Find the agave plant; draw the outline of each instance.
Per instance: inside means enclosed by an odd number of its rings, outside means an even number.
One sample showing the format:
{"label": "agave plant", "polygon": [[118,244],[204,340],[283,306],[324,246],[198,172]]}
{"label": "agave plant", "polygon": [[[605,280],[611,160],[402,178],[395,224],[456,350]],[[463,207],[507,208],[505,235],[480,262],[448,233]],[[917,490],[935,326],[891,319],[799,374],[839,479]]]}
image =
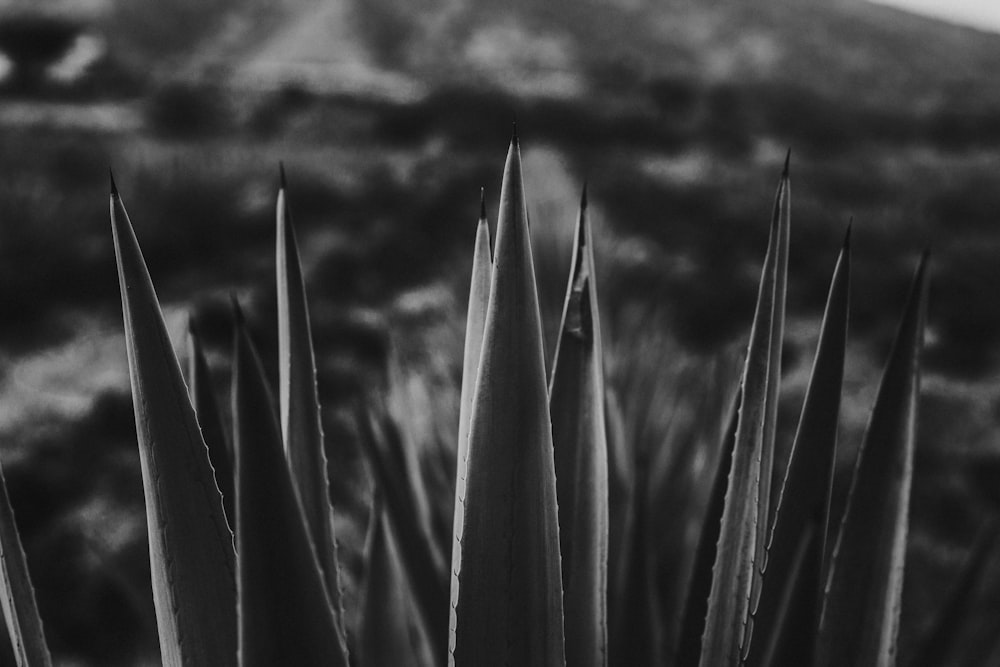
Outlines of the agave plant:
{"label": "agave plant", "polygon": [[[548,377],[519,144],[515,134],[504,166],[495,244],[482,205],[476,230],[462,370],[451,548],[421,510],[433,500],[401,429],[376,401],[360,407],[357,425],[375,491],[365,548],[366,572],[359,609],[345,609],[307,298],[283,167],[277,205],[278,399],[272,394],[248,324],[234,301],[231,447],[193,325],[186,384],[123,201],[112,181],[111,212],[148,523],[152,586],[163,665],[180,667],[296,665],[382,667],[405,665],[600,667],[611,665],[882,667],[895,666],[920,383],[920,361],[927,302],[927,257],[920,261],[854,470],[845,511],[834,517],[831,502],[850,301],[850,227],[834,269],[813,368],[786,468],[774,470],[791,222],[789,160],[780,178],[745,360],[731,409],[705,410],[716,421],[707,432],[724,435],[689,571],[679,581],[684,605],[665,609],[655,584],[657,550],[649,530],[650,515],[671,512],[659,504],[680,460],[647,450],[638,464],[624,424],[628,395],[606,379],[594,233],[583,188],[558,338]],[[51,664],[9,501],[0,475],[1,602],[13,654],[21,667]],[[943,661],[963,605],[994,543],[995,525],[989,524],[929,640]]]}

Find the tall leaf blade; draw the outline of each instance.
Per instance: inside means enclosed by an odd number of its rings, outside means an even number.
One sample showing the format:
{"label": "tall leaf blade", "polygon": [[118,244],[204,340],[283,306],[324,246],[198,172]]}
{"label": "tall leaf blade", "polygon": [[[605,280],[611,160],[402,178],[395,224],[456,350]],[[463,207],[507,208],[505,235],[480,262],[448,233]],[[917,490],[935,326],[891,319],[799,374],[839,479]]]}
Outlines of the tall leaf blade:
{"label": "tall leaf blade", "polygon": [[628,544],[633,488],[634,467],[625,432],[624,418],[616,392],[608,385],[605,395],[605,413],[607,428],[609,483],[609,544],[615,547],[609,549],[607,598],[609,643],[613,643],[616,619],[622,617],[629,604],[626,594],[629,560],[620,545]]}
{"label": "tall leaf blade", "polygon": [[586,189],[584,189],[578,220],[569,283],[556,348],[550,391],[550,407],[557,489],[564,598],[566,653],[567,663],[579,667],[602,667],[607,664],[608,634],[607,604],[609,519],[608,452],[602,348],[591,232],[587,217]]}
{"label": "tall leaf blade", "polygon": [[282,166],[276,214],[276,267],[278,324],[280,418],[285,451],[295,486],[299,494],[311,538],[317,554],[342,640],[346,641],[334,524],[334,512],[330,501],[327,463],[318,394],[315,358],[306,294],[295,231],[288,203],[287,187]]}
{"label": "tall leaf blade", "polygon": [[[773,216],[777,223],[777,242],[774,272],[773,299],[771,304],[768,369],[767,398],[764,420],[761,456],[760,485],[758,506],[759,518],[757,526],[756,547],[757,553],[765,556],[755,560],[758,572],[755,578],[755,592],[759,593],[762,573],[767,565],[765,548],[770,534],[774,513],[771,509],[771,503],[777,421],[780,392],[782,348],[784,340],[784,332],[790,228],[790,190],[789,163],[790,149],[786,157],[781,181],[775,199]],[[751,603],[756,606],[756,597]]]}
{"label": "tall leaf blade", "polygon": [[0,603],[6,625],[6,631],[0,628],[0,632],[5,632],[10,641],[18,667],[50,667],[52,663],[50,653],[47,646],[24,551],[11,506],[4,475],[0,468],[0,585],[2,592]]}
{"label": "tall leaf blade", "polygon": [[[478,375],[492,272],[492,253],[489,227],[486,213],[484,196],[481,195],[480,214],[475,241],[464,347],[464,356],[460,398],[460,409],[456,463],[455,508],[459,508],[466,493],[466,489],[470,426],[474,391]],[[452,562],[457,562],[460,555],[464,513],[455,509],[452,536]]]}
{"label": "tall leaf blade", "polygon": [[787,258],[787,205],[788,173],[786,168],[778,188],[771,224],[768,249],[764,264],[742,382],[742,398],[713,571],[700,659],[701,667],[715,667],[739,664],[752,597],[759,584],[758,560],[763,553],[765,536],[759,524],[767,521],[767,508],[761,498],[770,491],[765,484],[770,478],[764,467],[773,463],[773,439],[768,440],[769,422],[774,410],[772,392],[776,378],[772,362],[773,337],[782,335],[775,327],[776,299],[784,297],[778,291]]}
{"label": "tall leaf blade", "polygon": [[920,378],[920,360],[926,316],[927,284],[925,254],[916,273],[903,316],[877,396],[866,435],[859,452],[852,483],[834,551],[822,614],[816,664],[820,667],[842,665],[890,667],[894,665],[905,554]]}
{"label": "tall leaf blade", "polygon": [[456,511],[465,511],[460,560],[453,564],[451,628],[449,664],[470,667],[517,665],[525,667],[561,667],[565,666],[561,571],[552,442],[538,297],[531,253],[518,143],[515,135],[508,153],[503,179],[494,264],[479,375],[473,401],[466,494]]}
{"label": "tall leaf blade", "polygon": [[409,585],[401,561],[401,556],[389,523],[389,517],[376,500],[366,542],[367,572],[362,606],[358,655],[361,667],[430,667],[437,664],[423,625],[425,617],[414,609]]}
{"label": "tall leaf blade", "polygon": [[188,382],[189,392],[214,471],[216,482],[222,494],[226,516],[232,527],[235,519],[234,510],[235,497],[232,466],[229,447],[223,425],[223,418],[215,393],[212,388],[209,368],[194,321],[191,320],[188,329],[188,359],[189,363]]}
{"label": "tall leaf blade", "polygon": [[[796,655],[793,664],[807,664],[813,654],[819,615],[825,565],[824,559],[834,469],[848,323],[850,280],[850,230],[848,230],[831,282],[814,364],[776,510],[776,517],[767,548],[767,563],[759,605],[751,618],[753,642],[747,647],[747,666],[769,665],[783,642],[793,645],[780,650],[783,656]],[[802,557],[811,560],[802,564],[802,577],[795,583],[787,576],[799,551],[803,535],[812,524],[816,526],[815,545]],[[780,629],[788,626],[780,613],[794,608],[797,617],[796,627],[808,628],[806,632],[782,633]],[[797,606],[782,605],[792,585],[806,589],[797,593]]]}
{"label": "tall leaf blade", "polygon": [[817,631],[818,617],[816,608],[818,595],[814,585],[821,577],[822,544],[821,527],[819,521],[811,521],[799,539],[786,570],[780,572],[785,581],[773,624],[768,630],[773,634],[766,636],[763,625],[757,630],[751,629],[753,641],[750,647],[763,643],[766,650],[762,659],[764,664],[780,667],[787,665],[811,665]]}
{"label": "tall leaf blade", "polygon": [[238,309],[234,345],[233,406],[236,461],[239,633],[239,667],[272,667],[279,664],[325,667],[348,667],[347,654],[304,517],[302,506],[285,459],[278,422],[262,365]]}
{"label": "tall leaf blade", "polygon": [[721,529],[722,516],[725,506],[725,499],[736,439],[742,389],[741,387],[734,398],[713,480],[708,502],[696,550],[692,572],[689,581],[676,654],[676,664],[680,667],[693,667],[698,665],[701,652],[701,642],[704,631],[712,582],[713,571]]}
{"label": "tall leaf blade", "polygon": [[142,254],[118,192],[113,183],[110,207],[125,327],[125,333],[147,515],[152,585],[163,666],[167,667],[236,665],[235,583],[233,538],[225,518],[222,500],[204,443]]}

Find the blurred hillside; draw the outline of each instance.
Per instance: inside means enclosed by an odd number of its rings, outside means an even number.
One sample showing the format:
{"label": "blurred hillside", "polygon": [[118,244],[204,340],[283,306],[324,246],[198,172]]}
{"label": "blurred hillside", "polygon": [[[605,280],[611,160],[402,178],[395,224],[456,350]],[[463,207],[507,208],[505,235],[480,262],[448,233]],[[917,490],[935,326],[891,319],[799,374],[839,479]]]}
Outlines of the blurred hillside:
{"label": "blurred hillside", "polygon": [[[926,245],[933,251],[933,283],[902,645],[905,659],[983,519],[1000,508],[1000,309],[993,286],[1000,284],[1000,36],[958,28],[856,0],[486,2],[482,0],[88,0],[84,2],[5,0],[0,6],[0,313],[0,429],[6,442],[3,457],[51,643],[66,664],[132,665],[150,661],[156,647],[146,569],[145,529],[107,203],[107,166],[112,165],[180,350],[189,312],[198,317],[223,396],[228,392],[228,293],[241,296],[264,351],[274,351],[273,214],[278,160],[285,160],[313,309],[331,460],[349,571],[358,572],[366,485],[352,443],[351,405],[369,392],[400,392],[417,443],[452,439],[461,327],[480,185],[494,220],[503,157],[515,114],[522,142],[543,304],[551,328],[561,306],[575,206],[585,178],[601,239],[598,266],[612,347],[623,350],[646,334],[670,338],[664,374],[738,352],[752,314],[774,187],[787,146],[792,148],[793,209],[784,431],[794,426],[833,264],[847,221],[854,216],[854,285],[842,452],[845,465],[853,459],[916,257]],[[994,610],[968,638],[969,645],[993,642],[1000,622]],[[997,609],[997,586],[984,592],[983,607]]]}

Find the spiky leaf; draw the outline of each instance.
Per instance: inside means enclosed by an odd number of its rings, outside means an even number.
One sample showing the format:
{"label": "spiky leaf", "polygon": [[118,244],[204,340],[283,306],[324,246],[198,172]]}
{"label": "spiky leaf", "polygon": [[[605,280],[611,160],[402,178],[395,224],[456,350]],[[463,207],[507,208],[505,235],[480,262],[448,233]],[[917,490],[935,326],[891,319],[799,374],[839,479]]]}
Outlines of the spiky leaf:
{"label": "spiky leaf", "polygon": [[693,667],[698,665],[701,652],[701,640],[704,630],[712,579],[712,574],[721,527],[722,514],[725,506],[725,498],[732,461],[739,415],[741,392],[737,392],[730,410],[718,460],[695,554],[693,567],[688,583],[676,654],[676,663],[681,667]]}
{"label": "spiky leaf", "polygon": [[925,255],[921,262],[913,282],[904,313],[877,396],[866,435],[859,452],[851,487],[834,550],[822,616],[816,663],[819,667],[850,665],[858,667],[891,667],[895,661],[906,542],[919,391],[920,356],[923,344],[927,288]]}
{"label": "spiky leaf", "polygon": [[238,315],[234,342],[233,407],[236,462],[239,632],[239,667],[270,667],[281,664],[321,667],[347,667],[348,661],[345,644],[339,631],[317,557],[309,535],[301,504],[285,460],[277,418],[262,366],[242,318]]}
{"label": "spiky leaf", "polygon": [[276,265],[278,324],[280,417],[285,451],[295,486],[299,494],[307,523],[333,607],[342,641],[346,641],[344,625],[336,541],[334,531],[334,512],[330,501],[328,471],[317,386],[315,356],[310,325],[309,313],[295,230],[289,209],[287,188],[282,167],[281,186],[277,202]]}
{"label": "spiky leaf", "polygon": [[599,667],[607,664],[607,606],[609,518],[608,447],[605,414],[603,358],[594,266],[593,243],[587,217],[586,189],[584,190],[578,219],[568,288],[556,348],[550,391],[550,406],[557,486],[564,597],[566,652],[567,663],[581,667]]}
{"label": "spiky leaf", "polygon": [[232,527],[235,520],[234,509],[234,492],[233,473],[229,445],[226,438],[221,411],[212,386],[209,368],[193,318],[189,323],[188,332],[188,389],[204,439],[208,448],[210,460],[214,470],[216,482],[222,494],[226,516]]}
{"label": "spiky leaf", "polygon": [[512,665],[527,667],[564,667],[562,591],[553,453],[540,317],[521,173],[520,151],[515,136],[508,153],[502,185],[494,265],[479,373],[473,401],[466,494],[456,511],[465,511],[460,560],[453,562],[450,665],[484,667]]}
{"label": "spiky leaf", "polygon": [[[850,281],[850,233],[849,229],[832,279],[813,368],[779,498],[775,522],[767,548],[767,562],[760,601],[751,619],[752,642],[747,646],[747,665],[807,664],[813,653],[819,617],[829,519],[829,507],[832,488],[848,320]],[[811,525],[815,533],[801,565],[801,576],[795,581],[788,574]],[[782,611],[795,611],[795,628],[802,627],[806,631],[780,632],[793,620],[781,618]],[[773,663],[774,657],[780,652],[791,663]],[[793,591],[796,598],[795,606],[786,604]]]}
{"label": "spiky leaf", "polygon": [[458,562],[462,535],[464,512],[458,510],[466,492],[467,461],[469,445],[469,429],[471,418],[473,395],[478,374],[492,271],[492,253],[489,227],[486,215],[484,198],[481,197],[480,214],[475,241],[464,347],[464,356],[460,398],[460,410],[456,461],[455,506],[452,536],[452,562]]}
{"label": "spiky leaf", "polygon": [[236,664],[235,580],[233,538],[225,519],[222,500],[203,440],[143,257],[120,197],[112,184],[111,219],[123,308],[126,341],[147,516],[152,585],[162,659],[164,667],[221,666]]}
{"label": "spiky leaf", "polygon": [[768,441],[768,423],[773,411],[772,383],[777,381],[771,361],[774,336],[782,336],[775,326],[776,299],[785,296],[778,289],[787,258],[788,223],[787,204],[788,181],[787,164],[776,197],[768,250],[765,260],[743,376],[741,404],[717,547],[702,644],[700,663],[701,667],[719,667],[738,664],[750,609],[750,599],[760,572],[757,559],[763,551],[764,534],[760,531],[759,522],[767,520],[767,511],[761,512],[761,499],[766,494],[764,466],[773,461],[773,439]]}
{"label": "spiky leaf", "polygon": [[0,632],[7,633],[18,667],[50,667],[52,663],[39,614],[23,548],[16,524],[8,493],[4,474],[0,468],[0,590],[0,605],[6,625],[6,631],[0,628]]}

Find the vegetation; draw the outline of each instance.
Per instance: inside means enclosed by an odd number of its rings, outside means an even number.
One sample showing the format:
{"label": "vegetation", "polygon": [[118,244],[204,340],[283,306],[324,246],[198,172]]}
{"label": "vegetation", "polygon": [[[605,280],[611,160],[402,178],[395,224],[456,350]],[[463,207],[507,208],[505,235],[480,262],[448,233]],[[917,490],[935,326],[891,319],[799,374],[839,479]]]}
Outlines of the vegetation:
{"label": "vegetation", "polygon": [[[788,158],[779,182],[755,311],[741,374],[731,390],[708,384],[699,421],[666,443],[643,434],[642,412],[668,411],[662,387],[673,382],[676,396],[697,385],[668,375],[650,350],[613,351],[604,347],[595,242],[583,189],[555,351],[547,365],[539,291],[518,139],[513,137],[504,170],[494,244],[483,203],[477,228],[465,340],[456,461],[445,451],[414,450],[408,428],[378,396],[358,406],[357,420],[373,488],[361,599],[355,604],[344,595],[338,551],[308,300],[283,168],[277,206],[278,401],[238,302],[233,302],[232,445],[225,440],[225,417],[205,380],[206,363],[193,326],[186,384],[131,223],[112,180],[111,213],[147,515],[151,576],[162,663],[167,666],[216,665],[500,666],[669,665],[711,667],[754,665],[895,666],[906,553],[928,284],[928,255],[918,265],[842,506],[832,502],[850,305],[851,232],[849,228],[833,274],[812,372],[787,462],[776,454],[792,208]],[[6,489],[0,485],[3,605],[12,655],[19,667],[51,664]],[[990,523],[927,639],[944,665],[967,600],[995,544]],[[689,465],[698,455],[716,463],[711,486],[685,485]],[[698,540],[656,540],[648,527],[653,516],[664,516],[678,536],[693,524]],[[706,499],[701,513],[679,499],[679,489]],[[665,563],[681,563],[665,576],[649,576]]]}

